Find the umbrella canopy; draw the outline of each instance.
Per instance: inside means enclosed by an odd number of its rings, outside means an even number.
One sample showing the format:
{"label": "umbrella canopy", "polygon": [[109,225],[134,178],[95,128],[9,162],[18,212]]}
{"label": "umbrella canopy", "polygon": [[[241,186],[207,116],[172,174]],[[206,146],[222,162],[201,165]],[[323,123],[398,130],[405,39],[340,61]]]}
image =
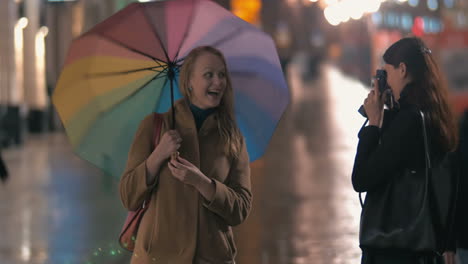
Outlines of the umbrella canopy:
{"label": "umbrella canopy", "polygon": [[162,2],[133,3],[96,26],[72,42],[65,64],[52,98],[74,150],[80,156],[110,174],[119,178],[124,168],[130,145],[139,123],[145,116],[152,112],[167,112],[174,101],[182,96],[178,88],[178,74],[184,58],[194,47],[209,45],[221,50],[226,57],[228,69],[232,79],[235,98],[235,115],[241,131],[246,138],[247,148],[252,161],[258,159],[264,153],[270,139],[289,101],[289,93],[279,61],[274,43],[269,36],[210,0],[174,0]]}

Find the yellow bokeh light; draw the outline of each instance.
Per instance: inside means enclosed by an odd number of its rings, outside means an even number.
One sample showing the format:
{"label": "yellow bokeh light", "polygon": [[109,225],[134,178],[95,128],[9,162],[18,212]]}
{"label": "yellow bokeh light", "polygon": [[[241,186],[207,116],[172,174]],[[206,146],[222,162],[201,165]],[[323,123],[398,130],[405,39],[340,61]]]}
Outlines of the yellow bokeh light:
{"label": "yellow bokeh light", "polygon": [[231,7],[232,11],[235,15],[248,22],[252,24],[257,24],[259,21],[259,16],[262,4],[261,5],[261,0],[231,0]]}

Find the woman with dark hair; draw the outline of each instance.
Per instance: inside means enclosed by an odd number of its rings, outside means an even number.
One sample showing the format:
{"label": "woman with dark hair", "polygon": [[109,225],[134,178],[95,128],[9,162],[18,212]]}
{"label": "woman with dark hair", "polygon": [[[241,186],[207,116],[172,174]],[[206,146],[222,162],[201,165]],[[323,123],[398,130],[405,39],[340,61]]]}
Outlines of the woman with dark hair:
{"label": "woman with dark hair", "polygon": [[[380,94],[377,82],[364,102],[364,107],[368,117],[369,124],[361,129],[359,133],[359,142],[352,175],[352,182],[354,189],[358,192],[367,192],[366,202],[363,210],[364,214],[369,199],[377,197],[391,186],[401,179],[403,171],[424,171],[426,164],[422,116],[420,112],[424,113],[425,126],[430,146],[429,150],[431,163],[435,165],[445,159],[448,154],[456,149],[458,142],[456,123],[447,101],[448,93],[441,73],[429,48],[419,38],[412,37],[401,39],[389,47],[383,55],[384,67],[387,74],[387,84],[390,89],[388,93]],[[360,241],[363,252],[362,263],[369,264],[393,263],[404,264],[423,263],[428,264],[443,263],[443,257],[434,252],[420,251],[409,248],[374,247],[363,242],[362,233],[368,222],[363,213],[361,220],[361,232]],[[386,208],[382,208],[387,217],[386,224],[402,227],[404,221],[411,221],[408,216],[416,217],[415,212],[399,211],[406,216],[393,215]],[[394,106],[384,111],[385,96],[392,96],[394,100]],[[403,190],[398,195],[408,198],[408,203],[415,194],[407,193]],[[371,219],[373,215],[365,215]],[[382,239],[386,239],[383,234]]]}
{"label": "woman with dark hair", "polygon": [[138,231],[131,263],[147,264],[162,263],[193,264],[234,264],[237,251],[232,228],[244,222],[249,214],[252,204],[249,157],[244,139],[236,123],[234,113],[234,94],[225,58],[219,50],[209,46],[194,48],[185,58],[179,77],[180,90],[184,97],[175,103],[175,130],[170,129],[172,110],[162,114],[163,123],[160,143],[152,150],[154,114],[150,114],[141,122],[128,155],[127,165],[120,181],[120,197],[126,209],[133,211],[140,207],[147,195],[151,195],[149,206],[142,219]]}

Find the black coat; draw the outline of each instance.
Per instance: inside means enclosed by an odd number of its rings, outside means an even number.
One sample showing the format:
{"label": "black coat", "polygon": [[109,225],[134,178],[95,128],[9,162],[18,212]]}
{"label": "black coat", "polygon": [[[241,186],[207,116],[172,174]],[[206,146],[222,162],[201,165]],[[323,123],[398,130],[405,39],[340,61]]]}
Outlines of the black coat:
{"label": "black coat", "polygon": [[460,248],[468,249],[468,110],[463,117],[461,122],[460,129],[460,143],[458,151],[459,156],[460,160],[461,170],[459,192],[457,206],[455,234],[457,235],[457,241],[456,245]]}
{"label": "black coat", "polygon": [[[425,167],[425,154],[423,134],[421,116],[418,108],[408,102],[405,94],[403,92],[396,108],[391,110],[385,110],[383,124],[381,129],[375,126],[371,126],[363,127],[359,133],[359,142],[352,174],[352,182],[354,189],[358,192],[366,192],[379,191],[379,189],[390,182],[405,168],[413,168],[417,169]],[[409,263],[417,257],[419,263],[440,263],[441,259],[435,256],[430,256],[407,254],[412,252],[397,252],[390,250],[385,250],[377,252],[370,249],[363,249],[363,263],[385,263],[385,259],[390,260],[398,257],[400,263]],[[431,139],[435,134],[435,130],[427,123],[426,129],[429,140],[431,160],[436,161],[442,159],[446,154]],[[376,259],[376,253],[379,257],[379,260]]]}
{"label": "black coat", "polygon": [[[359,142],[352,175],[352,182],[354,189],[358,192],[366,192],[371,191],[388,182],[403,168],[420,168],[425,166],[425,154],[422,130],[421,117],[418,109],[414,106],[405,102],[404,98],[400,98],[400,108],[392,111],[385,111],[382,129],[375,126],[369,126],[363,127],[359,133]],[[432,156],[440,156],[441,153],[434,153],[431,152]],[[430,129],[428,129],[428,134],[432,134]]]}

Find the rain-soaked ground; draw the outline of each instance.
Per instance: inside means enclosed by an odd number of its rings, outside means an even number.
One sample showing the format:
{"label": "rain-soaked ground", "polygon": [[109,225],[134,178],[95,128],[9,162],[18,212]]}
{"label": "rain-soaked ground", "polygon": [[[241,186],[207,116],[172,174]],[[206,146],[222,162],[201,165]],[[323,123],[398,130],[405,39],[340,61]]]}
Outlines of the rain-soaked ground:
{"label": "rain-soaked ground", "polygon": [[[288,79],[292,95],[291,104],[279,125],[266,154],[262,159],[252,164],[252,185],[254,197],[254,204],[251,214],[245,223],[234,229],[239,251],[237,258],[238,264],[344,264],[359,263],[358,231],[360,208],[357,194],[352,189],[350,177],[357,141],[357,133],[364,120],[356,111],[367,94],[365,87],[356,81],[346,77],[331,65],[323,65],[318,76],[312,76],[304,70],[303,63],[299,56],[288,69]],[[122,264],[128,262],[130,254],[120,249],[116,241],[126,213],[121,206],[117,190],[117,181],[108,178],[73,154],[64,135],[60,133],[39,135],[31,135],[21,147],[4,150],[3,154],[12,175],[7,185],[0,185],[0,264],[13,264],[28,263],[37,264],[114,263]]]}

